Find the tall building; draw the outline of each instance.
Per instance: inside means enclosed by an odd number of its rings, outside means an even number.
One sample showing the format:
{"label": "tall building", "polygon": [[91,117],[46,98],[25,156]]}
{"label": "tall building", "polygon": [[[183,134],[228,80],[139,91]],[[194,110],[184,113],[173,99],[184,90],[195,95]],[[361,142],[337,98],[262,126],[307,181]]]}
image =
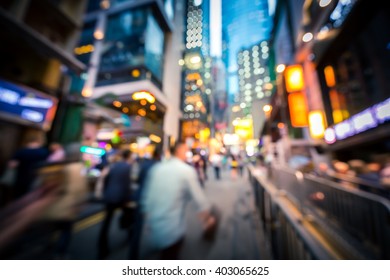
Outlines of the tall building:
{"label": "tall building", "polygon": [[[80,58],[88,62],[90,66],[83,91],[84,95],[90,98],[101,107],[97,112],[96,125],[101,133],[90,132],[86,137],[99,141],[105,141],[110,144],[112,140],[109,132],[119,128],[121,132],[121,142],[115,144],[129,145],[133,151],[141,154],[145,152],[145,146],[160,149],[170,143],[171,139],[178,139],[180,111],[180,68],[177,62],[180,58],[182,16],[183,8],[181,1],[164,0],[142,1],[130,1],[90,1],[87,14],[85,18],[85,26],[79,48],[90,46],[92,51],[79,54]],[[113,120],[109,123],[100,121],[99,113],[111,115]],[[173,25],[178,26],[173,33]]]}
{"label": "tall building", "polygon": [[183,71],[182,106],[183,114],[181,132],[181,137],[183,140],[188,138],[193,139],[194,145],[205,144],[210,134],[210,124],[211,120],[210,111],[210,100],[212,76],[211,71],[212,61],[210,57],[210,25],[209,21],[210,11],[210,5],[209,1],[195,0],[186,1],[185,31],[184,35],[185,41],[185,46],[183,56],[181,63]]}
{"label": "tall building", "polygon": [[239,1],[231,0],[222,0],[222,24],[223,28],[222,33],[222,41],[223,48],[222,50],[223,60],[228,70],[228,92],[231,98],[235,102],[239,102],[239,86],[237,74],[237,55],[240,49],[249,47],[261,41],[268,40],[272,25],[272,21],[269,15],[268,2],[267,0],[243,0]]}
{"label": "tall building", "polygon": [[248,48],[240,50],[237,56],[238,66],[239,88],[238,102],[239,102],[242,108],[250,108],[253,100],[270,97],[272,92],[273,86],[271,82],[269,63],[269,47],[267,41],[263,41]]}
{"label": "tall building", "polygon": [[[36,133],[46,135],[49,141],[72,142],[78,141],[81,134],[82,99],[80,101],[80,91],[75,90],[70,86],[73,78],[79,81],[78,76],[86,69],[85,65],[74,57],[73,50],[79,38],[83,15],[88,1],[71,1],[65,0],[49,1],[17,0],[15,1],[0,1],[0,35],[1,39],[0,52],[0,134],[7,137],[13,141],[0,140],[0,174],[5,163],[16,149],[21,146],[26,134],[32,129],[36,130]],[[64,139],[66,132],[71,124],[73,131]]]}

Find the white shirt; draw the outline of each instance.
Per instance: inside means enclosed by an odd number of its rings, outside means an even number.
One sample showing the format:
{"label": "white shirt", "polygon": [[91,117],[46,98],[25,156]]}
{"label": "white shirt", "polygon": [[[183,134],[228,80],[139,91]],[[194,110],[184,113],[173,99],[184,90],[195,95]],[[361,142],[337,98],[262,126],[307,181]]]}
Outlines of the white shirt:
{"label": "white shirt", "polygon": [[158,249],[166,248],[172,245],[184,236],[186,227],[185,214],[186,205],[193,198],[197,204],[200,211],[210,210],[210,205],[198,181],[195,169],[177,158],[173,158],[164,162],[158,164],[152,168],[147,179],[142,201],[142,208],[145,215],[145,225],[149,231],[151,244]]}

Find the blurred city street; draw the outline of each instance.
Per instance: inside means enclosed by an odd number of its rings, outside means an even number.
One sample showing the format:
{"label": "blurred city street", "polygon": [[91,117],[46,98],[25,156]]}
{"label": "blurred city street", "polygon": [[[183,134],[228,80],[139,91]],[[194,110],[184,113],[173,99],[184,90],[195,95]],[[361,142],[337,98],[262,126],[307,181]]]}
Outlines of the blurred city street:
{"label": "blurred city street", "polygon": [[[200,224],[196,216],[196,207],[192,204],[189,205],[187,211],[187,220],[188,226],[185,243],[182,252],[181,259],[270,259],[270,254],[261,231],[258,217],[254,207],[254,197],[247,176],[238,179],[232,182],[228,171],[222,172],[222,179],[217,182],[209,169],[209,179],[206,183],[205,188],[207,196],[214,205],[218,208],[221,213],[221,219],[215,243],[202,240],[202,233]],[[97,255],[96,245],[98,233],[103,217],[102,211],[91,216],[81,220],[76,224],[68,256],[71,259],[95,259]],[[128,259],[128,255],[129,245],[127,232],[119,229],[118,225],[119,210],[114,220],[110,233],[110,237],[112,250],[109,259]]]}
{"label": "blurred city street", "polygon": [[376,0],[0,0],[0,229],[0,259],[102,259],[222,260],[310,259],[390,259],[390,28],[390,4]]}

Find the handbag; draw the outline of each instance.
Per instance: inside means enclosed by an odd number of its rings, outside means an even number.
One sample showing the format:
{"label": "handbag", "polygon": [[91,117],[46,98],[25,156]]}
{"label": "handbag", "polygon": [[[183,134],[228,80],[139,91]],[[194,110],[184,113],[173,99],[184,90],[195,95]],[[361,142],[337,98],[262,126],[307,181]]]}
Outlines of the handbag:
{"label": "handbag", "polygon": [[215,222],[210,226],[206,229],[205,229],[203,233],[202,238],[207,241],[213,242],[216,238],[218,230],[221,217],[220,211],[214,206],[213,206],[210,211],[210,215],[215,219]]}

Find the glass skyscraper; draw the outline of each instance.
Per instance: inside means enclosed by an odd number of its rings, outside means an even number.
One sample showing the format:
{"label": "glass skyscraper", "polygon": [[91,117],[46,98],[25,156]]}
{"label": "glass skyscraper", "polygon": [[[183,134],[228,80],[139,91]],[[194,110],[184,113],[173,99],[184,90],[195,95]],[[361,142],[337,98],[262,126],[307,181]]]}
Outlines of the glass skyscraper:
{"label": "glass skyscraper", "polygon": [[[266,0],[242,0],[238,1],[234,0],[222,0],[222,44],[223,48],[222,52],[223,60],[228,70],[228,91],[231,101],[238,102],[239,84],[237,74],[237,54],[241,49],[248,48],[262,41],[268,40],[272,26],[272,20],[269,14],[268,1]],[[235,99],[233,95],[237,95]]]}

